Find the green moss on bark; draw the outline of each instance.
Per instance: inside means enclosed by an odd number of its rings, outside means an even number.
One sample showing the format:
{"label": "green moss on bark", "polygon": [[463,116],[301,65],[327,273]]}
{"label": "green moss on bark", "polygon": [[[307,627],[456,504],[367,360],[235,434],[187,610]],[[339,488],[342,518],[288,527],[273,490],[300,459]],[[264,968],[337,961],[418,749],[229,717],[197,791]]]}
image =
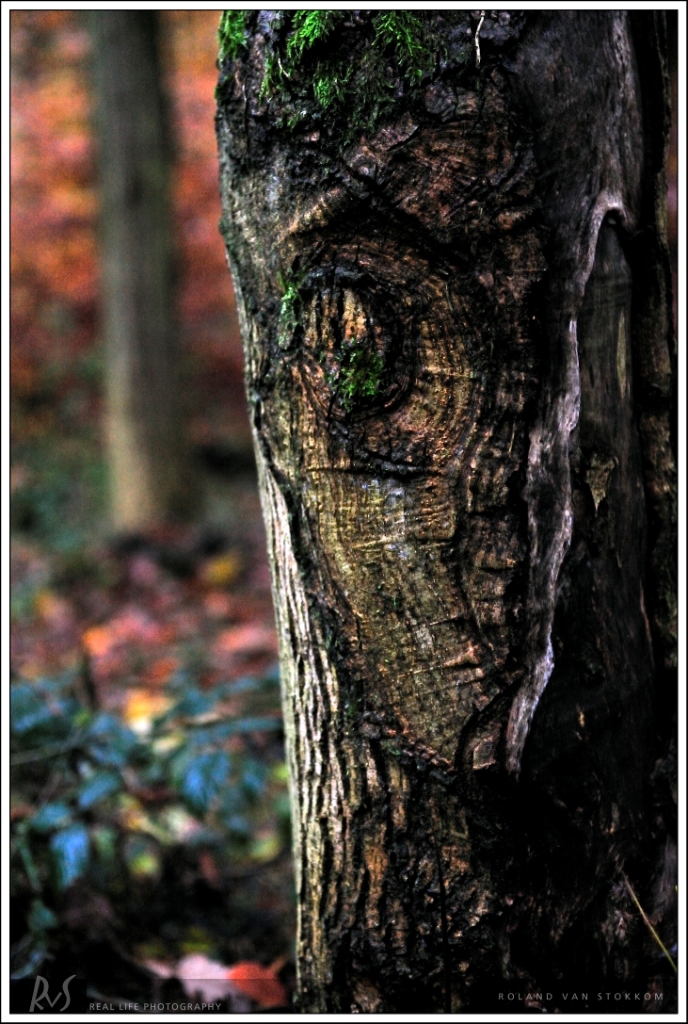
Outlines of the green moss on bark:
{"label": "green moss on bark", "polygon": [[218,30],[219,59],[221,63],[224,59],[234,60],[246,45],[246,21],[248,12],[232,10],[222,13]]}
{"label": "green moss on bark", "polygon": [[442,46],[429,29],[427,17],[408,11],[387,11],[361,16],[349,11],[299,11],[284,14],[284,26],[268,50],[261,96],[276,100],[289,109],[285,119],[286,127],[293,128],[309,116],[309,108],[328,113],[329,118],[345,115],[347,123],[346,136],[374,128],[385,113],[401,98],[416,90],[423,77],[436,69]]}
{"label": "green moss on bark", "polygon": [[334,392],[339,398],[346,412],[351,412],[356,405],[375,398],[382,389],[384,370],[384,361],[378,352],[372,351],[357,339],[353,339],[342,350],[339,370],[330,382]]}
{"label": "green moss on bark", "polygon": [[428,35],[423,18],[409,11],[386,11],[375,16],[375,33],[374,46],[381,51],[393,51],[404,76],[411,81],[419,81],[425,72],[431,71],[434,65],[437,46],[435,41]]}
{"label": "green moss on bark", "polygon": [[330,36],[335,27],[343,20],[346,12],[326,11],[297,11],[293,16],[292,31],[287,44],[287,59],[293,67],[297,66],[307,52],[317,43],[321,42]]}
{"label": "green moss on bark", "polygon": [[281,301],[278,325],[278,344],[281,349],[286,349],[290,347],[297,333],[302,333],[303,329],[302,322],[302,291],[304,276],[297,273],[291,273],[286,277],[280,276],[280,283],[283,293]]}

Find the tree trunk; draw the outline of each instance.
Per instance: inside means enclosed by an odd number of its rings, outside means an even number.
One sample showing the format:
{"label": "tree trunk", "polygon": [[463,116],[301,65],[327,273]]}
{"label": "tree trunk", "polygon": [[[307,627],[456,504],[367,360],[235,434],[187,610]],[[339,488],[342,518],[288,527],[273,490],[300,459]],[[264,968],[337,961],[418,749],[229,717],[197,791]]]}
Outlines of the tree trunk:
{"label": "tree trunk", "polygon": [[222,24],[218,124],[225,240],[238,298],[281,649],[299,915],[297,947],[301,1009],[312,1012],[566,1010],[573,992],[576,1010],[619,1011],[616,991],[640,992],[640,1005],[667,1008],[672,971],[633,903],[632,890],[669,947],[675,936],[672,906],[675,824],[671,779],[675,717],[675,558],[672,366],[674,355],[664,221],[664,152],[667,122],[664,24],[661,13],[591,12],[317,12],[225,14]]}
{"label": "tree trunk", "polygon": [[158,49],[158,14],[150,11],[91,11],[89,20],[94,46],[94,81],[97,100],[100,170],[102,284],[106,362],[107,441],[111,474],[111,508],[113,525],[117,530],[132,531],[188,513],[193,494],[182,427],[182,408],[178,378],[178,353],[174,319],[173,248],[170,196],[170,151]]}

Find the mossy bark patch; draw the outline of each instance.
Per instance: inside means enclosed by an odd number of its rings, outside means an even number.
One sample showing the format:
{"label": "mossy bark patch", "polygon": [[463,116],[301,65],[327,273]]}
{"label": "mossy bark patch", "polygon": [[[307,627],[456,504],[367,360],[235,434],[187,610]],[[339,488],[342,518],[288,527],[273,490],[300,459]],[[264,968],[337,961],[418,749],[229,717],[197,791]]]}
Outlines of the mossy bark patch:
{"label": "mossy bark patch", "polygon": [[281,123],[291,131],[307,122],[321,122],[325,114],[329,124],[340,123],[340,133],[349,140],[362,130],[372,131],[382,120],[413,97],[418,98],[420,86],[450,69],[463,68],[470,75],[475,64],[470,16],[465,13],[447,13],[446,18],[460,38],[449,48],[444,31],[422,14],[409,11],[284,11],[253,14],[247,22],[247,12],[224,12],[219,31],[221,65],[238,57],[245,45],[247,24],[259,22],[264,42],[264,62],[260,96],[281,111]]}

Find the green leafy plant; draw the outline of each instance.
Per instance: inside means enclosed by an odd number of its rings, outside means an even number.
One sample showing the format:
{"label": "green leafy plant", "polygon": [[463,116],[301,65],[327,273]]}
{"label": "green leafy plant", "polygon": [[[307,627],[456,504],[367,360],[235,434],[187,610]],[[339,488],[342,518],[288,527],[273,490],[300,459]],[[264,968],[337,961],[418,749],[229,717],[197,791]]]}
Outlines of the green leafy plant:
{"label": "green leafy plant", "polygon": [[172,686],[173,702],[144,735],[132,731],[115,713],[93,710],[78,695],[74,679],[20,680],[11,685],[12,857],[12,894],[24,909],[24,934],[15,945],[14,977],[29,976],[48,955],[59,923],[62,894],[77,882],[88,882],[105,893],[125,879],[152,884],[161,876],[163,862],[182,846],[207,847],[229,862],[266,858],[265,840],[256,836],[266,816],[278,827],[266,855],[277,855],[288,840],[288,806],[283,762],[255,757],[245,740],[281,729],[276,676],[260,680],[247,679],[218,686],[211,693],[200,690],[182,674]]}

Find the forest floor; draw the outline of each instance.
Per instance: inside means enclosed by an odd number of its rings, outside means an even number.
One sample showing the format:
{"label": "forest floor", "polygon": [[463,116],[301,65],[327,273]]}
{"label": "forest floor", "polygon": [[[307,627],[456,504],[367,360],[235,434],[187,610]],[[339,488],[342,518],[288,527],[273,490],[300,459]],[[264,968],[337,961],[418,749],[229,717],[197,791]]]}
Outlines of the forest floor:
{"label": "forest floor", "polygon": [[76,972],[76,1001],[147,1004],[199,1000],[233,1012],[289,1007],[293,988],[293,884],[275,633],[265,543],[255,478],[249,467],[233,475],[201,468],[198,523],[135,537],[109,538],[102,519],[104,473],[95,443],[79,438],[23,431],[12,469],[11,615],[12,733],[12,967],[15,1000],[25,1000],[38,972],[59,989],[64,978]]}

